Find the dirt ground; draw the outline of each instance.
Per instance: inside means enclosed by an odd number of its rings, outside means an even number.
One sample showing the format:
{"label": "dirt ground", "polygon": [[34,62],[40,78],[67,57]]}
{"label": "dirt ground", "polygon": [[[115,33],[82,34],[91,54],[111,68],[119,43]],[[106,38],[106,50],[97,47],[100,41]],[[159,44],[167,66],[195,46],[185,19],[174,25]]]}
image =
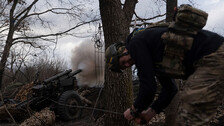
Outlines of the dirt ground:
{"label": "dirt ground", "polygon": [[[73,120],[75,121],[64,122],[56,119],[56,121],[55,126],[102,126],[98,124],[100,123],[97,123],[97,121],[93,121],[95,120],[90,117],[91,113],[90,115],[91,112],[89,112],[85,114],[80,118],[82,119]],[[161,115],[159,115],[161,116],[155,119],[151,121],[154,121],[152,122],[151,122],[149,126],[163,126],[164,122],[164,118],[165,119],[163,114]],[[222,116],[216,119],[218,120],[215,122],[210,123],[210,126],[224,126],[224,116]],[[2,124],[0,121],[0,126],[18,126],[18,124],[16,125],[12,123],[3,122]]]}
{"label": "dirt ground", "polygon": [[[60,121],[60,120],[56,118],[55,126],[101,126],[100,119],[98,119],[98,121],[95,119],[94,119],[92,114],[92,110],[83,110],[83,112],[82,116],[78,119],[72,121],[66,122]],[[224,103],[218,110],[216,115],[215,117],[210,124],[210,126],[224,126]],[[158,115],[157,116],[157,117],[153,119],[150,123],[150,126],[162,126],[165,122],[165,115],[166,114],[162,113]],[[21,122],[16,123],[18,124],[14,124],[13,125],[12,120],[0,121],[0,126],[18,126]],[[93,100],[97,98],[92,96],[95,96],[97,96],[98,92],[99,91],[95,92],[94,91],[95,95],[93,95],[93,93],[92,92],[90,96],[86,95],[86,97],[89,99],[93,99],[90,101],[95,101]],[[102,113],[94,114],[94,117],[97,118],[98,118],[102,115]]]}

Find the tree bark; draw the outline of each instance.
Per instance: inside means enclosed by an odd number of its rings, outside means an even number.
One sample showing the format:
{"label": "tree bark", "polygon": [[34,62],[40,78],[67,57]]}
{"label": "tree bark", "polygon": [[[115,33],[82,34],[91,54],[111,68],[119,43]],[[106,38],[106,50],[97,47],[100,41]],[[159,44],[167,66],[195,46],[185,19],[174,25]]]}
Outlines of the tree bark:
{"label": "tree bark", "polygon": [[[126,38],[129,33],[129,27],[134,11],[135,5],[137,2],[137,0],[126,0],[122,9],[121,0],[99,0],[101,18],[102,20],[104,34],[105,42],[105,46],[106,48],[110,45],[115,42],[121,41],[125,41]],[[131,75],[131,71],[130,69],[126,70],[123,74],[119,74],[110,72],[108,68],[106,66],[105,73],[105,86],[104,90],[105,108],[109,110],[122,113],[128,108],[132,105],[133,99],[132,82]],[[126,119],[124,119],[123,115],[107,114],[106,115],[104,119],[104,125],[109,126],[125,126],[130,125]]]}
{"label": "tree bark", "polygon": [[9,52],[11,47],[11,42],[9,42],[12,40],[10,40],[8,41],[7,41],[5,46],[4,49],[0,64],[0,89],[1,91],[3,76],[4,72],[7,60],[8,56],[9,56]]}
{"label": "tree bark", "polygon": [[166,5],[166,22],[171,22],[173,19],[175,10],[174,12],[174,9],[176,6],[177,8],[177,0],[167,0]]}
{"label": "tree bark", "polygon": [[7,59],[9,56],[10,48],[12,47],[13,37],[14,32],[15,28],[14,26],[15,20],[13,17],[14,12],[17,4],[18,0],[14,0],[13,4],[10,10],[10,22],[8,35],[6,40],[6,44],[5,44],[2,56],[0,63],[0,91],[1,91],[3,76],[6,65]]}

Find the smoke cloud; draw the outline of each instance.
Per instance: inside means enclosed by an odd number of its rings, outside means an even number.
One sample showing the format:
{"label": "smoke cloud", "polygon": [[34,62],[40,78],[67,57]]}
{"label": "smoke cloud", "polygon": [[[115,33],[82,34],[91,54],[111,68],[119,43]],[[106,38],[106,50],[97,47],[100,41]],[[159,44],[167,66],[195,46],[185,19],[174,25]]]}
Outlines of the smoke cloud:
{"label": "smoke cloud", "polygon": [[96,48],[94,47],[94,43],[90,40],[85,40],[77,46],[73,48],[72,52],[72,56],[71,60],[72,68],[73,70],[82,69],[82,72],[76,75],[78,82],[78,86],[100,87],[102,87],[104,82],[104,53],[103,53]]}

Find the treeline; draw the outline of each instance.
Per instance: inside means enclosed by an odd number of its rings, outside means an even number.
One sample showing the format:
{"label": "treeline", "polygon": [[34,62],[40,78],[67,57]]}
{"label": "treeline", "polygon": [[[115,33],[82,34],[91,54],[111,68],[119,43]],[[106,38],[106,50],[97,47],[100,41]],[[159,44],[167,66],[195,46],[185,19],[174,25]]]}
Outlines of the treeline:
{"label": "treeline", "polygon": [[4,73],[3,84],[2,86],[3,94],[5,94],[5,97],[13,97],[17,92],[18,88],[26,84],[28,84],[36,80],[40,81],[40,82],[52,76],[65,70],[66,69],[66,65],[64,61],[65,60],[56,59],[52,59],[45,57],[47,58],[42,58],[37,61],[38,62],[31,63],[28,65],[24,65],[21,67],[20,68],[6,69]]}

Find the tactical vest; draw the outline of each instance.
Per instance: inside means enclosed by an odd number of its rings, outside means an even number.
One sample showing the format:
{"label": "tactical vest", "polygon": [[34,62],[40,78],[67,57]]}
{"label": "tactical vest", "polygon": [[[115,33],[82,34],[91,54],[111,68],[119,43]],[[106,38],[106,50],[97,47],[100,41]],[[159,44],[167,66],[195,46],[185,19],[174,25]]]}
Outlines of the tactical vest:
{"label": "tactical vest", "polygon": [[[165,23],[155,23],[147,27],[146,29],[156,27],[168,27],[168,31],[162,34],[161,38],[163,41],[165,45],[164,53],[162,62],[155,63],[156,73],[167,75],[173,78],[181,78],[185,77],[185,67],[183,63],[183,62],[186,52],[190,50],[192,46],[194,38],[193,38],[198,32],[200,30],[206,25],[206,23],[208,15],[207,13],[201,10],[192,7],[192,6],[184,4],[179,7],[176,14],[175,19],[173,22]],[[132,37],[143,30],[144,29],[139,29],[134,31]]]}
{"label": "tactical vest", "polygon": [[158,68],[158,72],[169,76],[175,78],[181,78],[185,77],[185,67],[183,63],[183,62],[186,52],[190,50],[192,46],[194,40],[193,36],[197,34],[199,30],[201,30],[206,24],[207,19],[208,15],[207,13],[201,10],[194,8],[189,5],[181,5],[178,9],[175,17],[175,21],[171,22],[168,26],[168,31],[162,34],[161,38],[165,44],[164,54],[162,62],[156,63],[156,68]]}

